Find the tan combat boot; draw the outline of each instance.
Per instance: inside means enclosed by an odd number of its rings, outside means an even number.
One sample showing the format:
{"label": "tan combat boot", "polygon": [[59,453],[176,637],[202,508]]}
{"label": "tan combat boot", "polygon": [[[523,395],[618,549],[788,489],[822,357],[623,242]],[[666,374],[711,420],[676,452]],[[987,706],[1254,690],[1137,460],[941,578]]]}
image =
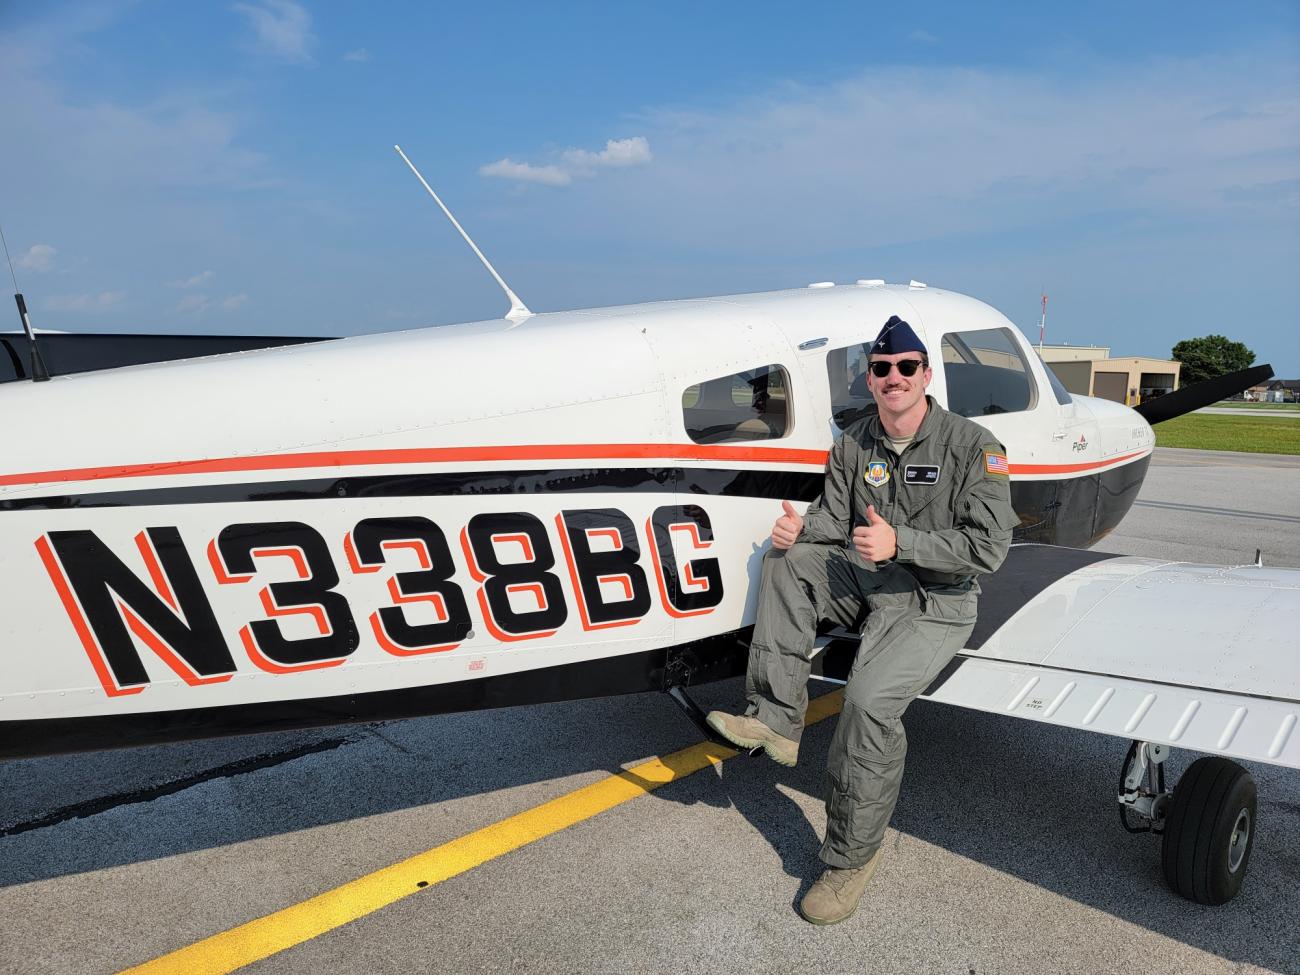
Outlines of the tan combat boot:
{"label": "tan combat boot", "polygon": [[817,925],[830,925],[845,920],[854,913],[868,883],[876,871],[883,852],[883,846],[862,866],[848,869],[829,868],[805,895],[800,903],[800,910],[806,920]]}
{"label": "tan combat boot", "polygon": [[718,711],[711,711],[706,718],[707,724],[725,739],[744,749],[753,749],[761,746],[772,759],[783,766],[795,766],[797,759],[799,743],[780,735],[752,716],[737,716]]}

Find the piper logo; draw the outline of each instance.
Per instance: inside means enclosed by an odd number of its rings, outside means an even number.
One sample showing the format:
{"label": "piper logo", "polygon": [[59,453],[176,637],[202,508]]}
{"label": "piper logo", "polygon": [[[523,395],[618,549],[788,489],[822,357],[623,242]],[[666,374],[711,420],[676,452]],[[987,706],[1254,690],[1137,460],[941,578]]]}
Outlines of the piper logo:
{"label": "piper logo", "polygon": [[1083,452],[1088,448],[1089,444],[1085,437],[1082,433],[1077,441],[1072,444],[1072,449],[1076,452]]}

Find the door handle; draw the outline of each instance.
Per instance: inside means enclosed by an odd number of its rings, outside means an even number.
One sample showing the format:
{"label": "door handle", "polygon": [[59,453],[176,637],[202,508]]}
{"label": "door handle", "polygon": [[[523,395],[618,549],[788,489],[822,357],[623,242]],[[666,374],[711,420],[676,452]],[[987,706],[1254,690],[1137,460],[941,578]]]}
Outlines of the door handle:
{"label": "door handle", "polygon": [[1068,431],[1061,430],[1056,432],[1052,434],[1052,440],[1062,440],[1068,436]]}

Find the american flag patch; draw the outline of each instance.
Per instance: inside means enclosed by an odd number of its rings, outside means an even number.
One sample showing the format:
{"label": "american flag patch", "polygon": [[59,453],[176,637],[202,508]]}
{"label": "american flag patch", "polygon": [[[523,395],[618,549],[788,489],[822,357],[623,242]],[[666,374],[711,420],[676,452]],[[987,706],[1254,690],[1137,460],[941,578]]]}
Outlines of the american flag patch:
{"label": "american flag patch", "polygon": [[984,456],[987,473],[1005,475],[1009,476],[1009,465],[1006,455],[992,452],[985,452]]}

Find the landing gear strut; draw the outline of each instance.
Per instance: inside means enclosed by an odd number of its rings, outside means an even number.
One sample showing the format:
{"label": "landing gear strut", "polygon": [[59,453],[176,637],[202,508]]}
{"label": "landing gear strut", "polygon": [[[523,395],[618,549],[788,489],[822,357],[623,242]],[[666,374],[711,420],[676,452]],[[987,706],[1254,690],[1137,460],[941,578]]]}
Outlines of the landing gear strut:
{"label": "landing gear strut", "polygon": [[1152,832],[1162,836],[1162,866],[1167,883],[1177,894],[1199,903],[1214,905],[1225,903],[1237,895],[1246,872],[1256,827],[1257,795],[1252,775],[1239,764],[1220,756],[1201,757],[1190,765],[1172,792],[1165,788],[1163,765],[1170,752],[1168,746],[1135,741],[1130,748],[1122,771],[1119,800],[1121,821],[1129,832]]}

